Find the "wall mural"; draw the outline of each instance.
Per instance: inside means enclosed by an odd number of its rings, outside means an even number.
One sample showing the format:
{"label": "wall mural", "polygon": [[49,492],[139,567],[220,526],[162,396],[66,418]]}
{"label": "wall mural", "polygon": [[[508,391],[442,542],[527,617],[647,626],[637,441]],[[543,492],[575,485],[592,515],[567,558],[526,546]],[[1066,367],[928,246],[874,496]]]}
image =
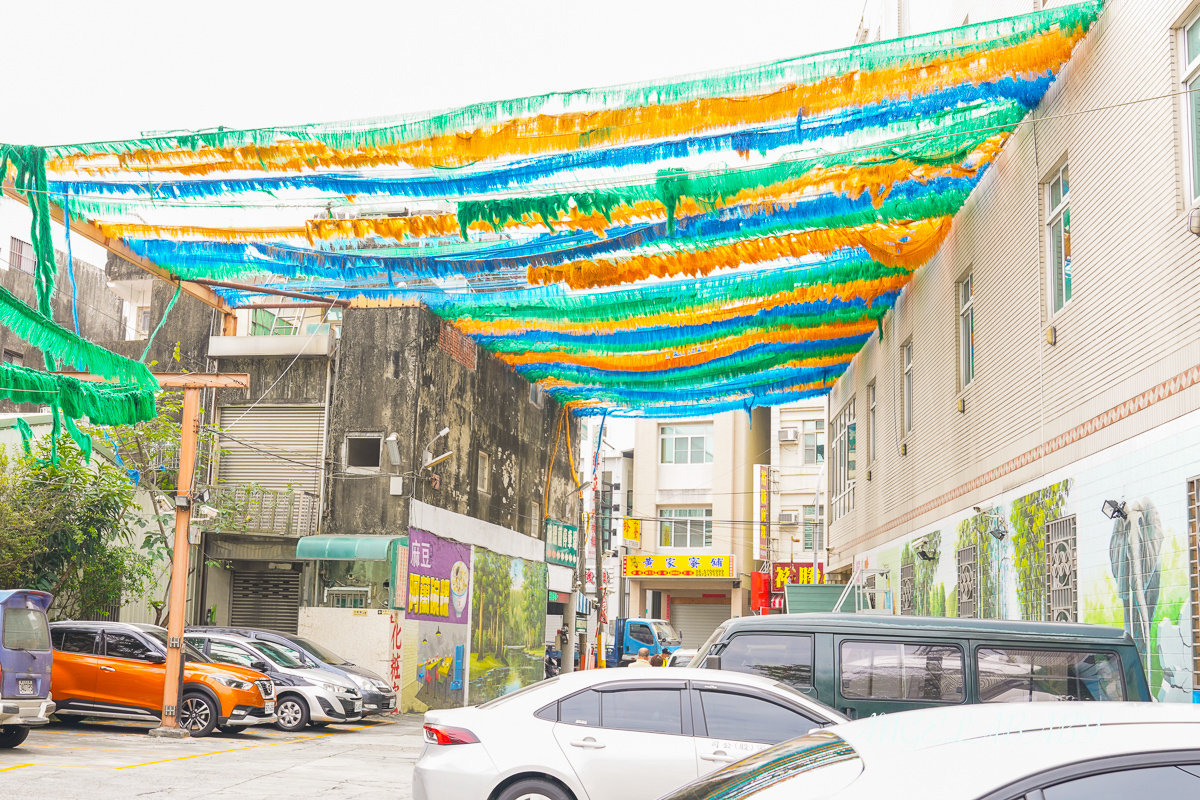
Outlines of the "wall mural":
{"label": "wall mural", "polygon": [[417,624],[419,640],[416,656],[416,700],[427,708],[452,708],[464,705],[469,632],[468,615],[470,610],[472,550],[470,546],[443,539],[425,531],[413,528],[409,533],[406,624]]}
{"label": "wall mural", "polygon": [[544,644],[547,586],[547,568],[544,563],[506,556],[476,547],[474,553],[474,590],[471,603],[471,638],[469,703],[480,704],[544,678]]}
{"label": "wall mural", "polygon": [[[1134,639],[1142,658],[1152,695],[1160,701],[1193,701],[1192,630],[1186,536],[1186,484],[1200,469],[1200,415],[1194,420],[1177,420],[1171,433],[1165,427],[1124,443],[1033,483],[980,503],[981,514],[968,508],[865,555],[875,567],[889,569],[888,586],[898,595],[910,591],[912,614],[927,615],[1036,620],[1075,620],[1124,628]],[[1111,519],[1101,511],[1105,500],[1124,501],[1126,518]]]}

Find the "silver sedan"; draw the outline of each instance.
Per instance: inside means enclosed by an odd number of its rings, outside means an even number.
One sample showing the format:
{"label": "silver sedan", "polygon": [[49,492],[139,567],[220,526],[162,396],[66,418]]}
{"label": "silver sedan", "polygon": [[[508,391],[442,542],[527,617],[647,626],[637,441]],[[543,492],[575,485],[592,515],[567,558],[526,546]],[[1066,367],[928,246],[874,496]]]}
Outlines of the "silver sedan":
{"label": "silver sedan", "polygon": [[713,770],[779,743],[846,719],[842,715],[786,685],[757,676],[710,670],[682,668],[640,670],[616,669],[583,671],[558,676],[473,708],[429,711],[425,716],[425,745],[414,772],[414,800],[653,800]]}

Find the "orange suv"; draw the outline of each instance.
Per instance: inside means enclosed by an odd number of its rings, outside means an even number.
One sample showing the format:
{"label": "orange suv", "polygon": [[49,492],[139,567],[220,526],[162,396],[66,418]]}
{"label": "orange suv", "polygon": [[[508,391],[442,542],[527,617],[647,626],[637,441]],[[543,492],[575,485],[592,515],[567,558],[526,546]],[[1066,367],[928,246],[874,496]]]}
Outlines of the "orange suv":
{"label": "orange suv", "polygon": [[[53,658],[51,686],[59,717],[69,716],[135,720],[157,725],[160,721],[165,678],[167,631],[159,626],[113,622],[67,622],[50,623]],[[184,644],[184,678],[178,718],[179,724],[194,736],[204,736],[216,728],[230,730],[276,722],[273,682],[259,671],[233,665],[209,663],[194,647]]]}

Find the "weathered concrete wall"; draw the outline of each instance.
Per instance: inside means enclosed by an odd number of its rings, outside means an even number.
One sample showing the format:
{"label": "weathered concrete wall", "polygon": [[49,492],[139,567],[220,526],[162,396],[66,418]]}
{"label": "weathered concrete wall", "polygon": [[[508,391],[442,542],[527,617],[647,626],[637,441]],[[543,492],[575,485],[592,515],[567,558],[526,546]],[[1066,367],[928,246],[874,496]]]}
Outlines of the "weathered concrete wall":
{"label": "weathered concrete wall", "polygon": [[[535,504],[543,505],[547,451],[553,446],[560,407],[547,397],[542,408],[529,401],[529,383],[493,356],[479,348],[474,370],[457,361],[440,343],[441,321],[425,309],[349,309],[344,317],[330,427],[329,451],[334,461],[327,495],[328,533],[403,533],[407,527],[406,496],[525,533],[540,533],[540,519],[535,519]],[[385,455],[377,477],[347,474],[341,463],[342,443],[349,432],[398,436],[401,463],[393,467]],[[570,482],[565,425],[553,469],[549,508],[541,508],[540,515],[563,516]],[[451,449],[455,455],[433,468],[438,483],[413,479],[420,468],[423,447],[445,426],[451,432],[434,446],[434,456]],[[481,452],[491,457],[490,492],[481,491],[478,472]],[[405,475],[404,498],[388,495],[390,476]],[[570,423],[572,442],[578,442],[578,423]]]}
{"label": "weathered concrete wall", "polygon": [[[78,308],[81,334],[94,342],[124,338],[124,325],[121,317],[122,303],[108,288],[106,273],[98,267],[75,259],[75,276],[78,289]],[[72,310],[72,291],[65,253],[55,251],[58,267],[55,289],[51,302],[54,320],[68,330],[74,330]],[[22,356],[26,367],[45,370],[44,354],[5,327],[0,327],[0,348]],[[32,307],[36,307],[33,275],[14,269],[0,271],[0,284]],[[0,400],[0,412],[34,413],[39,406],[32,404],[14,404]]]}
{"label": "weathered concrete wall", "polygon": [[[208,371],[207,351],[209,330],[220,330],[214,310],[186,294],[182,294],[156,337],[147,356],[147,363],[156,362],[153,367],[154,371],[175,372],[185,369],[192,372]],[[161,280],[155,280],[151,294],[151,330],[158,325],[175,291],[173,286]],[[94,339],[105,347],[133,359],[140,359],[146,347],[146,339],[125,341],[123,330],[115,336]],[[144,271],[120,257],[110,254],[106,270],[109,280],[144,279],[150,276]],[[179,362],[175,360],[175,347],[179,345]]]}

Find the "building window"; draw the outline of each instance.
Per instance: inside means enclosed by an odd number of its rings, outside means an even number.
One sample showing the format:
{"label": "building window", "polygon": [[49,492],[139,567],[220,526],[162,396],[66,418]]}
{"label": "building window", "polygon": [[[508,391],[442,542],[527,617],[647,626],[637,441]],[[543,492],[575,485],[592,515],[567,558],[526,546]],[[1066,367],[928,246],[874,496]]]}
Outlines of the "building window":
{"label": "building window", "polygon": [[901,355],[903,371],[902,380],[902,406],[903,428],[905,434],[912,432],[914,421],[913,375],[913,348],[911,339],[901,347]]}
{"label": "building window", "polygon": [[491,474],[490,457],[487,453],[479,452],[477,462],[477,488],[479,492],[486,494],[490,494],[490,482]]}
{"label": "building window", "polygon": [[877,455],[877,419],[876,396],[876,384],[873,380],[867,387],[868,411],[868,464],[873,463]]}
{"label": "building window", "polygon": [[824,420],[805,420],[803,424],[804,436],[804,463],[808,465],[825,463],[825,451],[826,437],[824,425]]}
{"label": "building window", "polygon": [[347,435],[345,442],[345,463],[347,467],[373,469],[379,469],[380,463],[382,438],[378,435]]}
{"label": "building window", "polygon": [[855,405],[853,397],[838,415],[831,422],[831,434],[833,438],[832,498],[832,515],[835,520],[854,509],[854,491],[856,471],[856,440]]}
{"label": "building window", "polygon": [[660,430],[660,442],[661,464],[688,464],[713,463],[713,424],[699,424],[663,426]]}
{"label": "building window", "polygon": [[542,518],[541,504],[538,502],[531,503],[531,518],[530,535],[535,538],[540,538]]}
{"label": "building window", "polygon": [[969,274],[958,284],[959,304],[959,363],[961,388],[965,389],[973,380],[975,372],[974,315],[973,306],[973,275]]}
{"label": "building window", "polygon": [[3,352],[3,363],[20,367],[24,367],[24,361],[23,354],[18,352],[5,349]]}
{"label": "building window", "polygon": [[659,510],[660,526],[660,545],[664,547],[689,547],[693,548],[712,547],[712,507],[693,507],[691,508],[667,508]]}
{"label": "building window", "polygon": [[543,408],[546,394],[544,387],[537,383],[530,384],[529,397],[530,403],[539,408]]}
{"label": "building window", "polygon": [[819,550],[823,548],[824,534],[824,506],[806,505],[803,509],[803,520],[804,530],[803,535],[804,549],[808,551]]}
{"label": "building window", "polygon": [[1190,198],[1192,202],[1200,199],[1200,17],[1196,17],[1185,27],[1185,35],[1181,37],[1183,46],[1181,59],[1186,65],[1182,71],[1185,92],[1184,99],[1186,110],[1188,144],[1186,148],[1190,163]]}
{"label": "building window", "polygon": [[36,272],[36,259],[32,245],[15,237],[11,237],[9,264],[10,268],[33,274]]}
{"label": "building window", "polygon": [[1047,229],[1049,238],[1048,247],[1050,258],[1049,276],[1051,285],[1052,307],[1054,312],[1061,310],[1071,299],[1072,291],[1070,223],[1068,165],[1064,165],[1049,184],[1047,189],[1048,195],[1047,205],[1049,209]]}

